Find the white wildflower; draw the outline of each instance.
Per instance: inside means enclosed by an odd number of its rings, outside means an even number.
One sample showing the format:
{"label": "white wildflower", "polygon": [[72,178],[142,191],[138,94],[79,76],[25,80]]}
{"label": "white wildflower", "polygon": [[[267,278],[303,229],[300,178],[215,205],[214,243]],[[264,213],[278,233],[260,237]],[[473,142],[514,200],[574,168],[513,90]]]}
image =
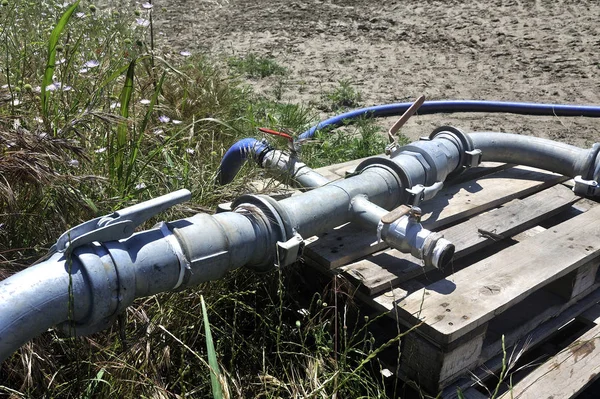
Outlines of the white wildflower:
{"label": "white wildflower", "polygon": [[91,69],[99,66],[100,64],[100,62],[96,60],[88,60],[83,66],[86,68]]}
{"label": "white wildflower", "polygon": [[150,21],[142,18],[137,18],[136,20],[136,24],[143,27],[148,27],[150,25]]}

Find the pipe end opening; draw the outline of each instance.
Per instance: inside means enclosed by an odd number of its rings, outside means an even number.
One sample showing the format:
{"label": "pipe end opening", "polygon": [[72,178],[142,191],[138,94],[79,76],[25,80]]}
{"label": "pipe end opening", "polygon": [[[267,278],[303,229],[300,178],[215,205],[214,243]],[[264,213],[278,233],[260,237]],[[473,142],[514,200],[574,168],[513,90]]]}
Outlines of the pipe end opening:
{"label": "pipe end opening", "polygon": [[437,268],[442,270],[450,264],[454,256],[455,252],[455,245],[449,241],[441,237],[437,242],[433,252],[432,261],[433,265]]}

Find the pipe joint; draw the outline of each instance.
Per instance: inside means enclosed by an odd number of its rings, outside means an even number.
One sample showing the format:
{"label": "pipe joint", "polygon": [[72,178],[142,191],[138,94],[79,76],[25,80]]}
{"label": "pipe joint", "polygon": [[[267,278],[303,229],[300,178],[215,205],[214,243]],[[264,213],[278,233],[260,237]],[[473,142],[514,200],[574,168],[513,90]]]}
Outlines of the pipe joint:
{"label": "pipe joint", "polygon": [[299,160],[294,156],[278,150],[272,150],[264,154],[262,158],[261,164],[263,168],[273,171],[279,179],[285,182],[291,179],[294,186],[306,189],[313,189],[324,185],[330,182],[329,180]]}
{"label": "pipe joint", "polygon": [[581,174],[574,177],[574,183],[573,191],[578,195],[590,197],[600,197],[600,143],[595,143],[584,158],[581,168]]}
{"label": "pipe joint", "polygon": [[[68,320],[56,326],[66,334],[75,336],[88,335],[103,330],[112,324],[120,312],[130,305],[132,301],[122,302],[122,291],[127,290],[134,292],[134,282],[120,277],[115,264],[108,250],[102,245],[98,243],[94,243],[76,248],[70,256],[74,258],[66,261],[66,268],[72,262],[77,261],[89,288],[87,291],[90,298],[89,312],[85,317],[77,320]],[[78,299],[72,298],[73,302]]]}
{"label": "pipe joint", "polygon": [[600,143],[595,143],[589,151],[581,170],[581,175],[582,179],[587,180],[594,180],[598,181],[600,178]]}
{"label": "pipe joint", "polygon": [[361,174],[368,169],[372,170],[383,169],[395,179],[395,186],[398,190],[398,197],[393,206],[406,203],[410,195],[404,189],[413,187],[413,183],[419,179],[413,173],[419,175],[423,175],[423,167],[414,157],[407,157],[405,162],[398,162],[389,158],[379,156],[366,159],[359,164],[355,169],[355,173]]}
{"label": "pipe joint", "polygon": [[[266,241],[274,247],[278,243],[284,243],[297,238],[296,230],[293,226],[293,222],[291,218],[279,202],[266,195],[243,195],[231,204],[235,212],[250,212],[255,214],[255,220],[261,220]],[[265,272],[270,270],[275,266],[280,264],[277,257],[269,247],[263,252],[260,260],[246,266],[260,272]]]}
{"label": "pipe joint", "polygon": [[458,151],[458,164],[453,170],[447,171],[447,175],[437,181],[442,181],[447,178],[450,179],[455,177],[462,173],[466,169],[477,166],[481,163],[482,157],[482,151],[476,148],[470,137],[459,129],[451,126],[441,126],[433,131],[430,135],[427,141],[443,140],[452,143]]}

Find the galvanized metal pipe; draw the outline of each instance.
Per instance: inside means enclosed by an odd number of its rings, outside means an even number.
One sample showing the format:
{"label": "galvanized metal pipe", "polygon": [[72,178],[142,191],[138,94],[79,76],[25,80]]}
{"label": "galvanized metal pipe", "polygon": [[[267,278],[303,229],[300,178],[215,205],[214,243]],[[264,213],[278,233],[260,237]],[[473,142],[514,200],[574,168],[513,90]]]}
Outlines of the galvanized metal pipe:
{"label": "galvanized metal pipe", "polygon": [[297,159],[296,157],[284,152],[273,149],[262,155],[262,166],[270,171],[281,180],[294,186],[306,189],[313,189],[329,183],[329,180]]}
{"label": "galvanized metal pipe", "polygon": [[[321,179],[313,174],[303,184],[321,186],[308,192],[279,201],[266,196],[243,196],[233,203],[233,211],[210,216],[203,214],[161,225],[128,238],[116,237],[114,241],[88,243],[53,255],[47,260],[0,282],[0,361],[4,360],[22,344],[54,325],[74,334],[86,334],[106,328],[134,299],[166,291],[179,290],[222,277],[227,271],[244,266],[266,271],[275,264],[285,265],[294,260],[302,239],[328,230],[349,221],[356,220],[371,228],[383,221],[384,212],[415,199],[415,187],[438,187],[449,176],[477,163],[482,156],[484,160],[521,163],[569,175],[580,175],[597,179],[600,172],[600,149],[583,150],[546,140],[484,133],[467,136],[451,128],[438,129],[429,139],[391,150],[391,157],[370,158],[358,165],[356,175],[322,185]],[[449,244],[426,232],[413,222],[398,219],[387,224],[384,236],[395,246],[412,252],[418,256],[430,256],[432,263],[446,263],[450,255]],[[286,162],[278,165],[296,174],[301,169]],[[427,247],[438,242],[443,243],[434,248]]]}
{"label": "galvanized metal pipe", "polygon": [[[504,162],[530,166],[554,172],[567,176],[572,177],[582,174],[582,169],[586,161],[586,157],[591,150],[583,149],[570,145],[546,139],[513,134],[489,132],[479,132],[468,134],[474,146],[482,151],[482,156],[484,161]],[[600,165],[600,158],[595,162]]]}

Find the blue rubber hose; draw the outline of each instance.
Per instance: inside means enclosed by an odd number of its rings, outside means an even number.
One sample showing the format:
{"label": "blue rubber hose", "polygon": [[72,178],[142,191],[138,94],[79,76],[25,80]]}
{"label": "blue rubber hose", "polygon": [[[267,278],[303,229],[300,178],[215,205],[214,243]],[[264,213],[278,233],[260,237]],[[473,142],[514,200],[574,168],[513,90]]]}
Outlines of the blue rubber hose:
{"label": "blue rubber hose", "polygon": [[271,149],[266,143],[253,138],[245,138],[235,143],[228,149],[220,163],[217,178],[218,183],[222,185],[227,184],[232,181],[245,162],[250,157],[258,160]]}
{"label": "blue rubber hose", "polygon": [[[426,101],[417,111],[419,115],[442,113],[473,112],[498,113],[506,113],[549,116],[573,116],[600,117],[600,106],[593,106],[571,105],[511,102],[466,100],[445,100],[441,101]],[[338,127],[350,120],[362,117],[384,117],[401,115],[413,104],[408,102],[374,106],[355,110],[329,118],[310,128],[299,136],[298,140],[312,138],[317,131],[327,127]]]}
{"label": "blue rubber hose", "polygon": [[[470,100],[443,100],[441,101],[425,101],[418,111],[419,115],[442,113],[477,112],[486,113],[508,113],[530,115],[553,116],[571,116],[600,117],[600,106],[551,104]],[[226,184],[232,181],[244,162],[249,156],[259,160],[270,148],[264,143],[252,138],[246,138],[237,142],[228,150],[223,158],[219,169],[218,180],[219,184]],[[380,105],[358,109],[332,117],[315,125],[300,135],[297,140],[312,138],[317,131],[329,127],[338,127],[349,121],[362,117],[379,117],[398,116],[405,112],[412,104],[408,102]]]}

